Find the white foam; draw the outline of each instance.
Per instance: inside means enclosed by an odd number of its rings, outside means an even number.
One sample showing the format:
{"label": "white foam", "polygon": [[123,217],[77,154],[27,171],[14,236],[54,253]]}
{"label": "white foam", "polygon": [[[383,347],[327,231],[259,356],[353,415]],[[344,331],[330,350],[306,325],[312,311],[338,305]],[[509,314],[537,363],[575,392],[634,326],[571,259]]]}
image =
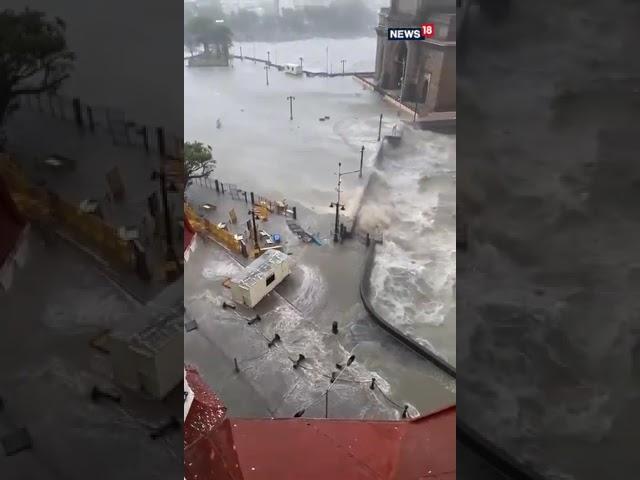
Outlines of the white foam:
{"label": "white foam", "polygon": [[454,310],[455,260],[455,140],[447,136],[405,129],[402,146],[397,149],[387,148],[380,171],[372,176],[370,189],[360,212],[360,226],[369,231],[381,231],[385,242],[378,247],[371,279],[374,302],[388,319],[425,345],[434,346],[423,327],[444,327],[450,332],[445,344],[437,347],[450,352],[455,350],[455,325],[444,325]]}

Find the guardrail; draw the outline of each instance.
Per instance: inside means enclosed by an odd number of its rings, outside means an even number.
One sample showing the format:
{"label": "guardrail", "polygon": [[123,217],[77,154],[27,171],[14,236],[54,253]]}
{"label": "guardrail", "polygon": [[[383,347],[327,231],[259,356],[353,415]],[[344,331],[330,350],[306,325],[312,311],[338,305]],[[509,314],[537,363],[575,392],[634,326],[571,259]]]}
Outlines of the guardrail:
{"label": "guardrail", "polygon": [[130,146],[143,149],[147,152],[155,152],[164,157],[176,159],[182,159],[184,142],[181,136],[167,131],[162,127],[153,127],[137,123],[128,118],[124,111],[115,108],[89,104],[79,99],[57,94],[48,94],[42,93],[35,95],[23,95],[19,97],[19,108],[29,111],[38,112],[63,121],[73,122],[79,128],[93,134],[102,132],[109,136],[114,145]]}

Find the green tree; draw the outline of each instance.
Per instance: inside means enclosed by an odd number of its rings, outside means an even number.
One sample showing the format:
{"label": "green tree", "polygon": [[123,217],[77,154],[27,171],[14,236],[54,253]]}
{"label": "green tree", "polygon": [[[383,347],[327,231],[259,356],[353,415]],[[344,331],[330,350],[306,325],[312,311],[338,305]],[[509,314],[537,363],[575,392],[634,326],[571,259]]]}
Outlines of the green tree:
{"label": "green tree", "polygon": [[195,142],[185,142],[184,147],[184,158],[186,182],[187,185],[194,179],[207,177],[214,172],[216,165],[216,161],[213,157],[212,152],[212,147],[201,142],[193,141]]}
{"label": "green tree", "polygon": [[232,31],[223,23],[216,23],[209,17],[201,16],[197,16],[188,21],[186,28],[189,36],[198,43],[203,45],[205,53],[210,54],[213,46],[215,47],[217,56],[223,56],[228,59],[229,48],[232,44]]}
{"label": "green tree", "polygon": [[[34,95],[42,93],[55,93],[69,75],[73,67],[74,54],[68,50],[65,35],[67,26],[59,17],[49,21],[42,12],[26,9],[21,12],[6,10],[0,12],[0,130],[8,115],[16,107],[15,100],[22,95]],[[0,137],[0,149],[3,143]]]}

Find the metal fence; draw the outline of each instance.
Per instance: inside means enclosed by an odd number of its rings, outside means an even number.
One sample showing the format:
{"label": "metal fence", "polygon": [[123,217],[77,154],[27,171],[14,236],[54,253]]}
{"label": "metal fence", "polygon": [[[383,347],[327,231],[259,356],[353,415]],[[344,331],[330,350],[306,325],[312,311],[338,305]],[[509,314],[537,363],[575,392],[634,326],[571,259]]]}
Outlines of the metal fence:
{"label": "metal fence", "polygon": [[229,194],[232,199],[240,201],[244,200],[246,203],[250,203],[252,193],[256,208],[266,210],[270,213],[280,214],[286,216],[291,216],[297,220],[297,208],[288,204],[285,200],[279,201],[275,201],[264,196],[239,188],[236,184],[224,183],[217,179],[213,181],[207,178],[194,179],[193,183],[202,187],[214,190],[218,193]]}
{"label": "metal fence", "polygon": [[182,159],[184,143],[182,136],[167,131],[161,127],[150,127],[128,119],[124,111],[110,107],[86,104],[79,99],[62,95],[41,93],[37,95],[23,95],[19,98],[18,107],[25,110],[39,112],[64,121],[74,122],[79,128],[95,134],[104,134],[109,136],[115,145],[131,146],[143,149],[148,152],[154,152],[168,158],[177,159]]}

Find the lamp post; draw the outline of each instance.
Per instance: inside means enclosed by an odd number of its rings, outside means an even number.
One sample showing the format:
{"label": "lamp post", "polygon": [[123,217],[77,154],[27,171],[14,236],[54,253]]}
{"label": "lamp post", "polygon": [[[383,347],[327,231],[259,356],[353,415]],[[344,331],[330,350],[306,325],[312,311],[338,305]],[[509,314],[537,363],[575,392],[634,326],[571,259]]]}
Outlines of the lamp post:
{"label": "lamp post", "polygon": [[267,51],[267,65],[270,65],[271,64],[270,59],[270,51]]}
{"label": "lamp post", "polygon": [[266,78],[266,85],[269,86],[269,69],[268,65],[265,65],[264,70],[265,68]]}
{"label": "lamp post", "polygon": [[338,176],[338,181],[336,190],[337,192],[337,201],[330,204],[330,208],[335,208],[335,215],[334,236],[333,238],[334,242],[338,242],[340,238],[338,233],[340,228],[339,217],[339,210],[345,211],[345,205],[340,202],[341,191],[342,176],[350,174],[358,173],[359,170],[348,172],[341,172],[341,162],[339,162],[338,167],[338,171],[336,175]]}
{"label": "lamp post", "polygon": [[[168,200],[166,180],[166,175],[163,168],[161,172],[153,171],[151,179],[154,180],[159,180],[163,205],[166,243],[166,247],[165,260],[168,262],[175,262],[179,269],[179,264],[173,245],[172,223],[171,222]],[[169,190],[173,191],[177,191],[177,189],[173,183],[169,186]]]}
{"label": "lamp post", "polygon": [[403,61],[403,69],[401,83],[400,96],[400,100],[401,104],[404,99],[405,93],[406,77],[408,61],[408,50],[407,53]]}
{"label": "lamp post", "polygon": [[249,212],[250,215],[251,213],[252,221],[253,232],[254,242],[254,247],[256,251],[259,251],[260,247],[259,245],[257,228],[255,218],[255,201],[254,194],[255,193],[251,192],[251,200],[252,208]]}
{"label": "lamp post", "polygon": [[326,70],[327,76],[329,73],[329,48],[327,45],[326,50]]}
{"label": "lamp post", "polygon": [[344,76],[345,72],[345,64],[346,60],[344,59],[343,59],[340,61],[342,65],[342,73]]}
{"label": "lamp post", "polygon": [[289,101],[290,105],[290,120],[293,120],[293,116],[292,105],[293,100],[295,100],[295,97],[291,96],[288,96],[287,99]]}

